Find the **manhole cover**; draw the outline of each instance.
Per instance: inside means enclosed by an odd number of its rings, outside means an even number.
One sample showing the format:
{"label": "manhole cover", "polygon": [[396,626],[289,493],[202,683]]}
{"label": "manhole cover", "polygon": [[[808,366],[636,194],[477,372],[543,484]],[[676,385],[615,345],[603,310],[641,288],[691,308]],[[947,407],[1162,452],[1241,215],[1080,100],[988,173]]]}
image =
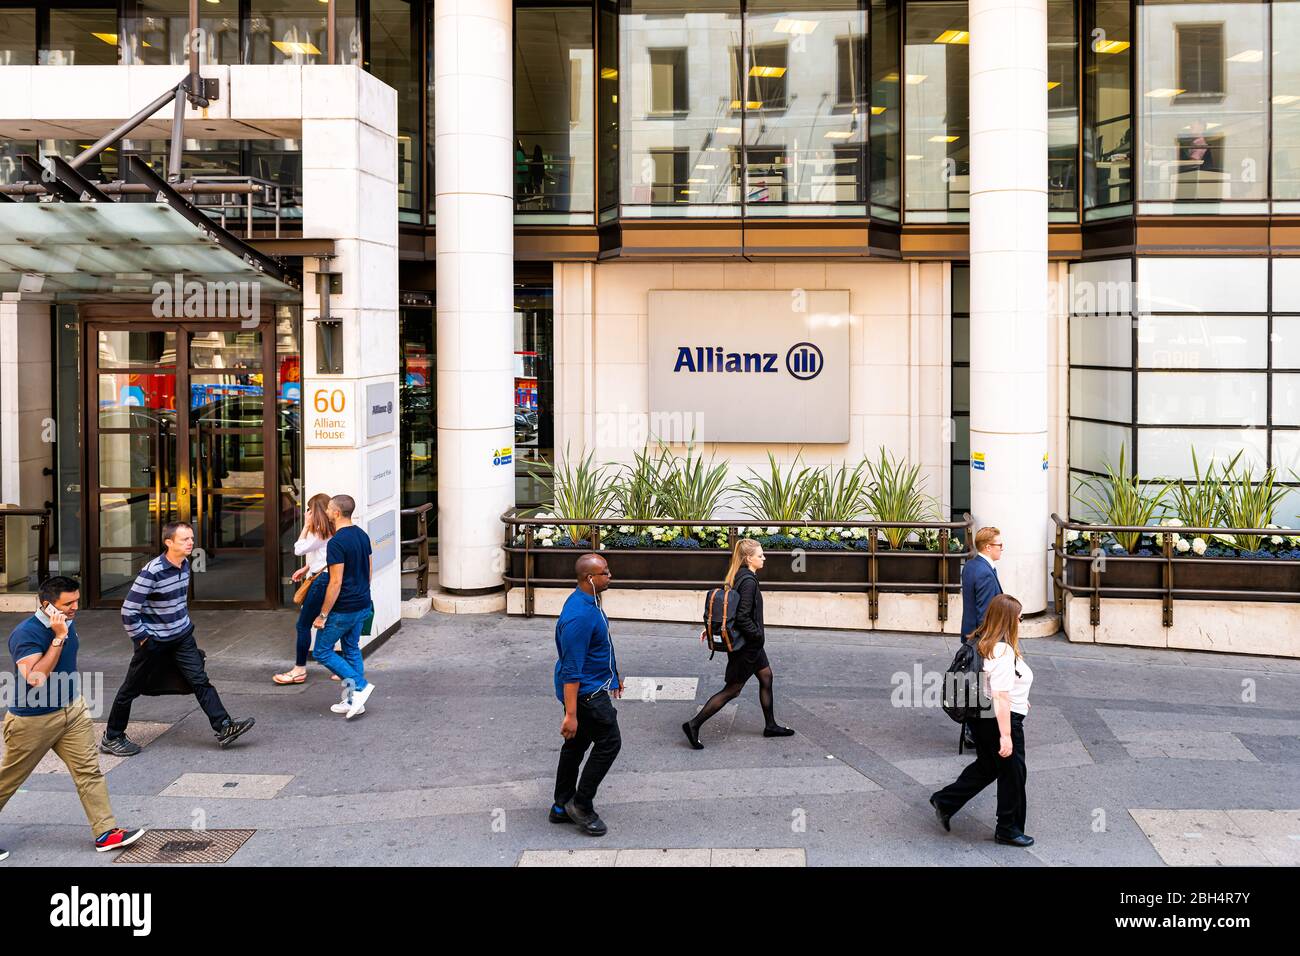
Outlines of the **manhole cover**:
{"label": "manhole cover", "polygon": [[228,862],[246,841],[257,831],[253,829],[227,830],[206,830],[167,829],[149,831],[136,843],[116,857],[115,863],[142,864],[219,864]]}

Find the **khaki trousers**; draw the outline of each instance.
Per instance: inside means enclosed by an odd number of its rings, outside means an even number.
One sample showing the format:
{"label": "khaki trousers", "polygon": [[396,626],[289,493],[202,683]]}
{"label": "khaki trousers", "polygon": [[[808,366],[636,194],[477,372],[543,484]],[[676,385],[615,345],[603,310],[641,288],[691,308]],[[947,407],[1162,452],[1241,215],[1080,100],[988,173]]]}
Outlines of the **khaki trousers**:
{"label": "khaki trousers", "polygon": [[93,727],[83,699],[79,698],[74,703],[54,713],[40,716],[18,716],[7,712],[0,729],[0,736],[3,740],[3,757],[0,763],[0,810],[27,780],[45,754],[51,750],[62,760],[72,775],[84,810],[96,837],[115,828],[117,824],[112,811],[106,781],[100,769]]}

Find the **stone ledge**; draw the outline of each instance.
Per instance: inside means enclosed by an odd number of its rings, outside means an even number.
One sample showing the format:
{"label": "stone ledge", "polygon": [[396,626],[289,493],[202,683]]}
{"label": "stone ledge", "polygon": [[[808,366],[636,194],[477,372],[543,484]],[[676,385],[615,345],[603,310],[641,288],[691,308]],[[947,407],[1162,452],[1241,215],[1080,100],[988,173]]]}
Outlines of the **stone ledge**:
{"label": "stone ledge", "polygon": [[452,594],[444,591],[437,591],[430,594],[433,610],[445,614],[484,614],[501,612],[506,609],[506,595],[501,592],[484,595],[465,596]]}
{"label": "stone ledge", "polygon": [[1300,658],[1300,641],[1295,637],[1300,611],[1293,602],[1174,601],[1172,628],[1162,625],[1162,601],[1155,599],[1102,599],[1099,626],[1090,625],[1089,598],[1066,595],[1065,634],[1073,642],[1204,651],[1234,654]]}

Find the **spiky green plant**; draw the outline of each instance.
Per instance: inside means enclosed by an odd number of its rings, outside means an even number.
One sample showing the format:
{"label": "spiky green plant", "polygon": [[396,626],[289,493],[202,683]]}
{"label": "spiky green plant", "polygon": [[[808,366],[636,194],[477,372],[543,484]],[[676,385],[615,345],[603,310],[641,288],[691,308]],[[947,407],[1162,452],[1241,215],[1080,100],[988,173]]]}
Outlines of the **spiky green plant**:
{"label": "spiky green plant", "polygon": [[[716,511],[727,488],[727,462],[715,464],[713,458],[706,464],[702,452],[697,456],[693,440],[688,442],[685,457],[670,455],[671,468],[666,471],[660,494],[661,510],[666,517],[676,520],[708,520]],[[693,530],[690,526],[685,526],[682,533],[689,538]],[[661,450],[667,448],[660,442]]]}
{"label": "spiky green plant", "polygon": [[810,506],[810,519],[814,521],[843,522],[858,520],[867,512],[866,496],[870,481],[866,469],[866,462],[861,462],[850,471],[846,464],[824,467],[817,472],[815,480],[815,489]]}
{"label": "spiky green plant", "polygon": [[[611,507],[616,500],[617,486],[610,474],[610,465],[594,465],[594,451],[574,462],[567,445],[565,455],[561,462],[552,466],[550,478],[530,471],[531,476],[547,487],[557,517],[567,519],[597,519],[609,516]],[[583,541],[593,544],[594,526],[573,524],[565,526],[565,531],[574,542]]]}
{"label": "spiky green plant", "polygon": [[1234,471],[1241,456],[1241,450],[1221,469],[1213,458],[1202,474],[1196,450],[1192,446],[1191,451],[1194,475],[1194,482],[1176,482],[1171,485],[1169,510],[1181,521],[1184,526],[1206,528],[1217,527],[1226,522],[1224,515],[1225,491],[1223,476]]}
{"label": "spiky green plant", "polygon": [[[1253,469],[1247,466],[1238,471],[1235,457],[1232,467],[1225,471],[1223,487],[1223,515],[1225,523],[1230,527],[1241,528],[1264,528],[1273,523],[1275,509],[1288,492],[1288,488],[1276,486],[1276,468],[1268,467],[1259,480],[1255,481]],[[1262,540],[1259,535],[1243,535],[1235,537],[1235,546],[1242,550],[1254,550],[1259,548]]]}
{"label": "spiky green plant", "polygon": [[816,472],[808,467],[800,467],[800,457],[796,456],[788,471],[782,469],[769,450],[769,472],[765,477],[750,469],[751,478],[739,480],[734,487],[737,501],[749,518],[781,525],[781,533],[787,533],[790,526],[807,520],[816,489]]}
{"label": "spiky green plant", "polygon": [[635,520],[652,520],[664,515],[662,499],[665,479],[674,466],[671,453],[662,445],[653,453],[647,444],[641,451],[636,453],[632,464],[623,466],[619,479],[615,482],[618,513],[622,517]]}
{"label": "spiky green plant", "polygon": [[[904,458],[894,458],[882,445],[877,461],[865,461],[869,479],[865,497],[867,509],[873,519],[879,521],[914,522],[938,520],[940,507],[934,498],[925,493],[920,465],[909,466]],[[912,531],[906,528],[885,528],[883,532],[890,548],[900,549]]]}
{"label": "spiky green plant", "polygon": [[[1144,526],[1152,523],[1153,517],[1162,510],[1170,489],[1170,483],[1166,481],[1143,481],[1130,474],[1126,464],[1125,448],[1121,444],[1118,469],[1112,467],[1109,461],[1104,462],[1106,476],[1090,476],[1078,478],[1074,499],[1110,524],[1124,526]],[[1114,535],[1117,543],[1130,553],[1136,552],[1141,532],[1119,532]]]}

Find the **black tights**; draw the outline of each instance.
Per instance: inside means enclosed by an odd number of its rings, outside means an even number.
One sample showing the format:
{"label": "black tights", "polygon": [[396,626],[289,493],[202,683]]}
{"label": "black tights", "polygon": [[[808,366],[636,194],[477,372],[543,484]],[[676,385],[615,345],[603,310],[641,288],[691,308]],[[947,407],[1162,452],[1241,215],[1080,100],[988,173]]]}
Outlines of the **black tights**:
{"label": "black tights", "polygon": [[[717,713],[722,707],[741,693],[744,683],[727,683],[723,689],[712,695],[691,722],[697,730],[706,721]],[[777,726],[773,710],[773,675],[770,667],[766,667],[755,673],[759,683],[759,698],[765,721],[766,727],[773,728]]]}

